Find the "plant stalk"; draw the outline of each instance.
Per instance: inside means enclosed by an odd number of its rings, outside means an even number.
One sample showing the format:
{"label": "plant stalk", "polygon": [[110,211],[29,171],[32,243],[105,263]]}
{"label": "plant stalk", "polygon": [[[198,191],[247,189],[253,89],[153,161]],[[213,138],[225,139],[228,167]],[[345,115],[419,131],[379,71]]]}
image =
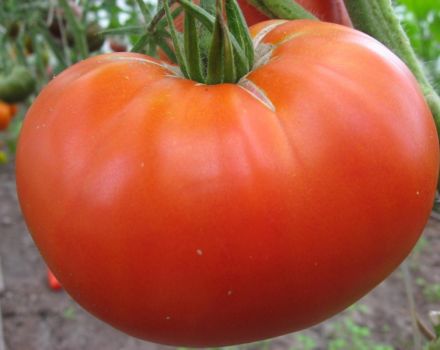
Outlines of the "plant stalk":
{"label": "plant stalk", "polygon": [[422,341],[417,322],[417,316],[413,290],[411,281],[411,277],[408,262],[408,260],[406,260],[402,263],[401,267],[403,275],[404,285],[406,293],[408,305],[412,323],[413,333],[414,350],[422,350]]}
{"label": "plant stalk", "polygon": [[302,6],[295,1],[289,0],[260,0],[259,2],[271,13],[277,18],[286,19],[308,19],[317,20],[317,17],[307,10]]}
{"label": "plant stalk", "polygon": [[73,34],[75,42],[76,49],[77,49],[81,58],[83,59],[87,58],[89,53],[86,40],[85,29],[78,19],[76,18],[74,13],[67,0],[59,0],[60,5],[62,8],[66,17],[67,23],[71,27]]}

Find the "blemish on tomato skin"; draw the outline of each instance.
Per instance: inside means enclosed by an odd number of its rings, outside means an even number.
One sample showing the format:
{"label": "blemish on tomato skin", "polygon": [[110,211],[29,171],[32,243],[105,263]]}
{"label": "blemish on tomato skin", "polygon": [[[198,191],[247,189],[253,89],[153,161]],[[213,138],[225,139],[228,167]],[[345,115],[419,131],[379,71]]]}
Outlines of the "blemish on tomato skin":
{"label": "blemish on tomato skin", "polygon": [[166,316],[165,319],[166,321],[167,319],[167,321],[171,319],[171,317],[170,316]]}
{"label": "blemish on tomato skin", "polygon": [[140,165],[141,168],[144,168],[145,164],[144,162],[141,162]]}
{"label": "blemish on tomato skin", "polygon": [[228,290],[227,295],[230,296],[231,296],[233,292],[231,291],[233,290]]}
{"label": "blemish on tomato skin", "polygon": [[419,196],[420,195],[420,191],[416,191],[416,195]]}
{"label": "blemish on tomato skin", "polygon": [[203,251],[201,249],[197,249],[196,251],[197,255],[202,256],[203,255]]}

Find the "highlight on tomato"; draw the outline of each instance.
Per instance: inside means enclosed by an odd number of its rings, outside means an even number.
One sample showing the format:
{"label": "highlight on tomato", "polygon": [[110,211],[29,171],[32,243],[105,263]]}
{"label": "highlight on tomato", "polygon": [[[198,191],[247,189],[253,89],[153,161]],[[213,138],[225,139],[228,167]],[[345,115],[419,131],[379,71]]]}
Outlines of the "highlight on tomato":
{"label": "highlight on tomato", "polygon": [[[26,223],[50,270],[69,294],[88,311],[117,328],[139,338],[171,345],[205,347],[246,343],[303,329],[329,318],[358,300],[391,273],[412,250],[423,229],[432,208],[439,166],[439,142],[432,116],[414,76],[399,58],[375,39],[348,27],[310,20],[261,22],[251,28],[251,38],[235,0],[218,1],[214,16],[204,13],[190,1],[181,1],[186,12],[183,45],[179,43],[168,2],[163,3],[179,64],[178,68],[143,54],[115,53],[89,58],[65,70],[47,85],[28,111],[19,140],[16,163],[18,197]],[[209,35],[210,45],[206,52],[199,47],[201,25]]]}

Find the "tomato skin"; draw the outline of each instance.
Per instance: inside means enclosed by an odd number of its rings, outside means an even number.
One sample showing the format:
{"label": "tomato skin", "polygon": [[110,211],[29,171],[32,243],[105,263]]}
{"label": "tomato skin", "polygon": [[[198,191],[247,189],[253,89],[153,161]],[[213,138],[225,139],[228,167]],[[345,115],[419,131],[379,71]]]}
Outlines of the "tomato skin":
{"label": "tomato skin", "polygon": [[35,101],[25,119],[17,150],[17,183],[19,199],[26,222],[41,253],[66,290],[88,311],[131,335],[165,344],[207,347],[241,343],[280,335],[313,325],[349,306],[383,280],[407,255],[416,242],[428,218],[433,201],[439,165],[438,139],[432,117],[413,76],[398,58],[374,39],[351,29],[327,23],[270,21],[251,28],[254,34],[271,24],[279,24],[265,36],[264,43],[277,45],[269,62],[250,73],[247,78],[264,91],[276,110],[272,110],[243,88],[229,83],[209,86],[170,76],[170,72],[151,57],[129,53],[117,53],[88,58],[54,78]]}

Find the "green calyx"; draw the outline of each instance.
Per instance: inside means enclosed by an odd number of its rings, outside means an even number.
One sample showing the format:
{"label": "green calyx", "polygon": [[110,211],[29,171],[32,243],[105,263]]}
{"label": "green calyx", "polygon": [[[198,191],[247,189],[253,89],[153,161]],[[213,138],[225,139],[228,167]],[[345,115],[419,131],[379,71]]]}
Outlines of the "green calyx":
{"label": "green calyx", "polygon": [[[175,56],[182,73],[186,78],[206,84],[235,83],[242,77],[250,71],[253,65],[254,57],[253,43],[244,18],[236,0],[217,0],[215,8],[212,1],[201,1],[201,6],[196,5],[190,0],[176,0],[184,10],[185,16],[183,39],[181,34],[176,30],[168,0],[163,0],[163,6],[174,48]],[[223,18],[225,12],[227,19]]]}

